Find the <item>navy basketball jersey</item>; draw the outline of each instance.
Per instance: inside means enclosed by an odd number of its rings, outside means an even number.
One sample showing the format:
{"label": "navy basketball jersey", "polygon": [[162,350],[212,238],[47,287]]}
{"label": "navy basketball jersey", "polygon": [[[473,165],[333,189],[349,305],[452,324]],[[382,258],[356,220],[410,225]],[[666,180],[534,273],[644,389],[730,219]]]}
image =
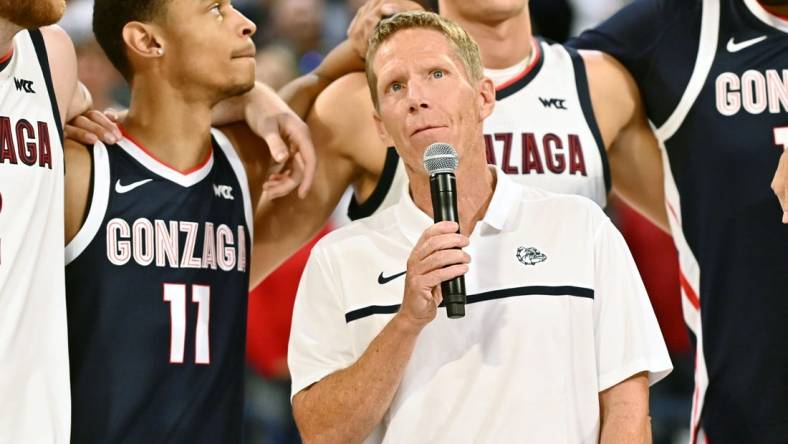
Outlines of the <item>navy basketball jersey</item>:
{"label": "navy basketball jersey", "polygon": [[161,164],[140,145],[127,136],[114,146],[95,145],[92,151],[93,169],[91,205],[82,228],[66,249],[66,275],[72,390],[72,443],[238,443],[241,439],[246,315],[252,226],[248,185],[244,169],[232,146],[221,132],[213,131],[213,149],[202,165],[183,173]]}
{"label": "navy basketball jersey", "polygon": [[692,441],[718,443],[788,443],[788,232],[781,220],[782,211],[770,185],[781,154],[788,145],[788,20],[765,9],[755,0],[643,0],[633,3],[597,29],[583,34],[574,45],[606,51],[619,59],[632,72],[639,85],[649,115],[664,150],[667,206],[681,268],[682,303],[685,319],[697,342],[696,386],[692,416]]}

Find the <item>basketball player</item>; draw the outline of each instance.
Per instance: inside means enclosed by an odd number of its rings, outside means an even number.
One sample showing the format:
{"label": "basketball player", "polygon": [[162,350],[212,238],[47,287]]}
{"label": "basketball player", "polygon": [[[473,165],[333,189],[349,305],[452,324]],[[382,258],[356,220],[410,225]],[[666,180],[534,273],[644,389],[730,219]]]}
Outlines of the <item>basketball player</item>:
{"label": "basketball player", "polygon": [[[111,147],[98,142],[91,148],[69,141],[66,145],[66,263],[72,391],[72,442],[137,443],[141,442],[236,443],[241,441],[245,323],[250,269],[262,270],[273,266],[249,255],[252,248],[272,242],[260,226],[259,203],[271,161],[264,143],[244,124],[211,131],[211,108],[223,99],[246,92],[254,86],[255,52],[251,37],[256,27],[226,1],[198,2],[191,0],[97,0],[94,9],[94,33],[111,61],[131,84],[131,107],[121,126],[123,138]],[[274,177],[274,183],[289,179],[286,171]],[[301,167],[294,161],[291,176]]]}
{"label": "basketball player", "polygon": [[63,155],[61,123],[83,112],[90,104],[89,96],[77,86],[76,57],[72,43],[63,30],[53,25],[64,13],[65,2],[61,0],[0,0],[0,351],[3,361],[0,365],[0,443],[68,443],[70,418],[67,331],[62,247],[63,225]]}
{"label": "basketball player", "polygon": [[[539,186],[552,191],[585,195],[604,207],[611,187],[659,225],[667,227],[662,188],[643,185],[661,181],[660,152],[644,114],[636,86],[624,68],[609,57],[597,52],[581,53],[531,37],[527,1],[488,0],[476,2],[441,0],[439,4],[442,15],[462,25],[480,45],[486,75],[495,82],[497,106],[485,123],[485,137],[488,160],[521,183]],[[406,175],[394,148],[382,145],[372,121],[373,106],[364,73],[353,73],[333,82],[316,100],[307,120],[321,158],[309,207],[290,198],[290,205],[301,206],[299,213],[310,215],[287,229],[291,235],[302,230],[305,236],[319,229],[319,221],[324,220],[348,185],[353,184],[355,191],[349,210],[350,219],[365,217],[396,202]],[[381,17],[384,1],[377,0],[359,13]],[[304,102],[301,92],[285,88],[291,99]],[[377,21],[357,17],[353,22],[367,27]],[[344,51],[367,44],[355,43],[337,48]],[[362,32],[350,31],[351,36],[368,36],[371,29]],[[343,53],[342,63],[353,58]],[[330,71],[342,71],[333,65]]]}
{"label": "basketball player", "polygon": [[782,224],[783,211],[771,191],[770,182],[785,184],[788,138],[788,7],[787,0],[641,0],[633,3],[601,26],[582,35],[575,45],[603,50],[619,59],[637,80],[647,110],[666,155],[665,186],[670,222],[679,256],[684,317],[696,341],[695,389],[691,423],[692,443],[785,443],[788,439],[788,355],[785,324],[788,313],[788,227]]}

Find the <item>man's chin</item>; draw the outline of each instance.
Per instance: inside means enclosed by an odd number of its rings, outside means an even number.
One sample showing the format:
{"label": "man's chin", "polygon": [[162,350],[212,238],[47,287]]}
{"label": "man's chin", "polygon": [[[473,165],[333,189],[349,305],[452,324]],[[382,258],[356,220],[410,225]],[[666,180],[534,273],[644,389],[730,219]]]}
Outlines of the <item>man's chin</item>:
{"label": "man's chin", "polygon": [[225,89],[224,94],[221,95],[226,98],[233,97],[245,94],[254,88],[255,84],[254,77],[250,80],[246,80],[232,85]]}

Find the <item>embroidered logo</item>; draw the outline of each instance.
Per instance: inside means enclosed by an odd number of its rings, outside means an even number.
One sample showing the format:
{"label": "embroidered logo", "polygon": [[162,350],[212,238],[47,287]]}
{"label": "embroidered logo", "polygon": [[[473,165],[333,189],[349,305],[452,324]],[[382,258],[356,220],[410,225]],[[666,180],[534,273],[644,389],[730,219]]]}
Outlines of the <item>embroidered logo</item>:
{"label": "embroidered logo", "polygon": [[727,42],[726,48],[730,53],[734,53],[742,50],[758,43],[767,39],[767,36],[764,35],[759,37],[739,42],[735,42],[733,37]]}
{"label": "embroidered logo", "polygon": [[543,107],[548,108],[554,108],[560,110],[567,110],[565,105],[566,99],[554,98],[545,98],[539,97],[539,100],[543,106]]}
{"label": "embroidered logo", "polygon": [[29,94],[34,94],[37,92],[33,88],[33,81],[28,80],[24,79],[19,79],[14,76],[14,80],[17,91],[22,91]]}
{"label": "embroidered logo", "polygon": [[525,265],[534,265],[538,263],[543,262],[547,259],[547,256],[534,247],[518,247],[516,254],[518,261]]}
{"label": "embroidered logo", "polygon": [[125,185],[121,184],[120,179],[118,179],[115,185],[115,189],[116,193],[120,194],[124,194],[141,186],[153,181],[153,179],[148,179],[142,180]]}

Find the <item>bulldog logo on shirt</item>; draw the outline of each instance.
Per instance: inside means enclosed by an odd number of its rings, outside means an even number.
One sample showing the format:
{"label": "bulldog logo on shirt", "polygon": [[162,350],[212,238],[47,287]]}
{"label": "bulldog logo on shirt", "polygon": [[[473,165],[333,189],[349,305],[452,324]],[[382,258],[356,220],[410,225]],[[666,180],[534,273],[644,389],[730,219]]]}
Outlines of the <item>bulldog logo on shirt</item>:
{"label": "bulldog logo on shirt", "polygon": [[530,265],[534,265],[538,263],[543,262],[547,259],[547,256],[534,247],[518,247],[516,254],[518,261],[527,266]]}

